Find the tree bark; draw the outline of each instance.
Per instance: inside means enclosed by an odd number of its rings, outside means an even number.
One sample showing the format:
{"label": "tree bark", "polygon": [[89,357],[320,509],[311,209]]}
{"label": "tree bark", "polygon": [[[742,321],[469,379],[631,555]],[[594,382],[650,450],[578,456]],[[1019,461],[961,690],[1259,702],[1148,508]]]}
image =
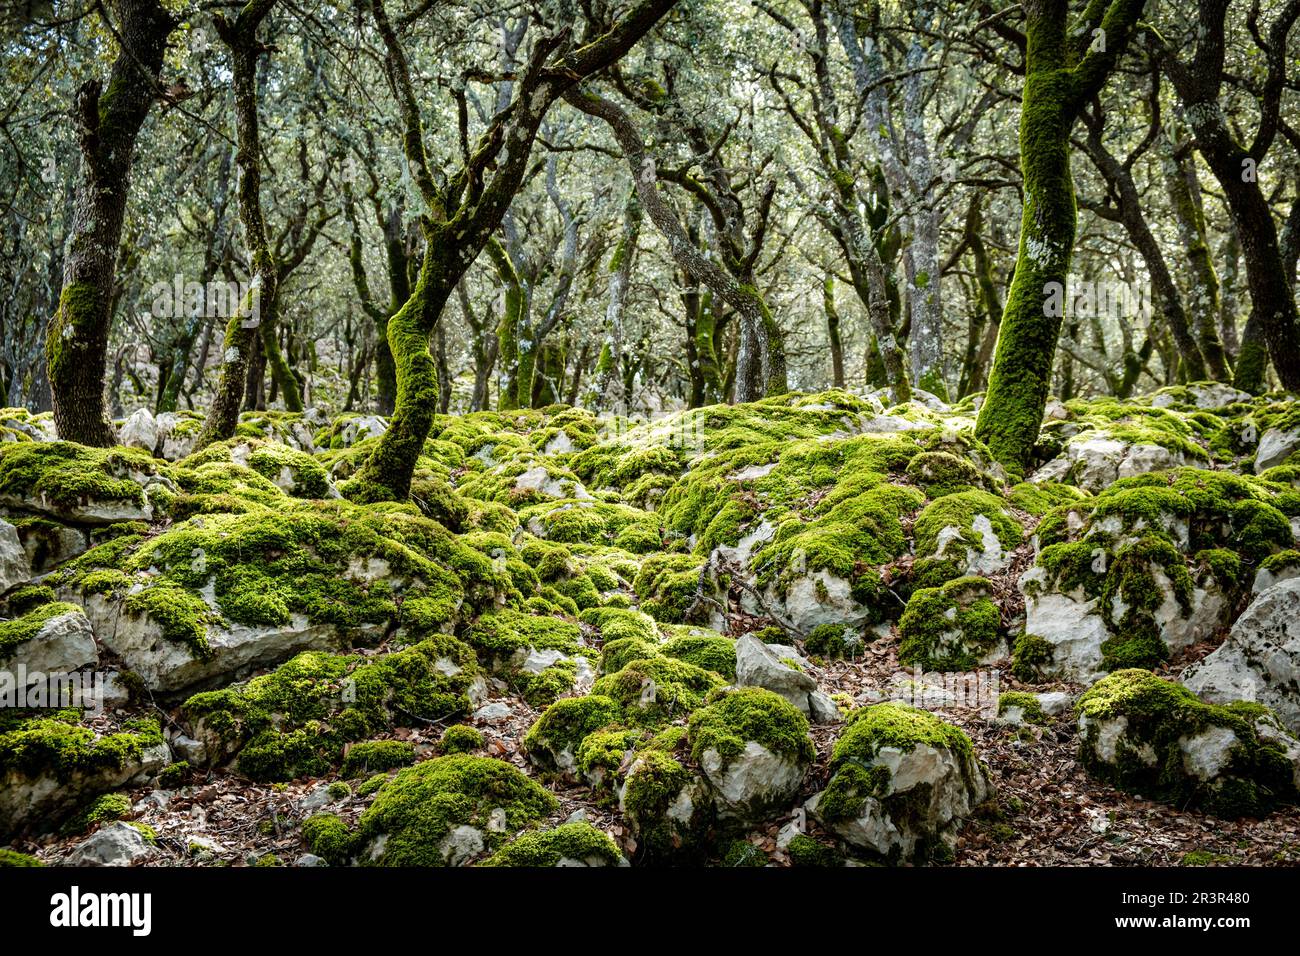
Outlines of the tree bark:
{"label": "tree bark", "polygon": [[96,78],[82,85],[77,93],[75,117],[78,127],[81,163],[58,308],[46,331],[46,358],[55,425],[61,439],[104,448],[116,443],[116,435],[106,413],[104,398],[107,342],[111,325],[117,259],[128,198],[136,138],[160,88],[159,80],[164,53],[175,19],[155,0],[114,0],[106,5],[116,21],[113,25],[121,45],[111,69],[107,91]]}
{"label": "tree bark", "polygon": [[250,0],[232,24],[219,16],[213,18],[218,32],[231,51],[236,127],[239,213],[251,259],[252,277],[249,291],[226,324],[219,380],[196,448],[233,437],[247,381],[249,367],[262,323],[274,324],[273,312],[276,306],[279,271],[267,234],[260,196],[261,154],[256,87],[257,62],[263,49],[255,38],[259,26],[277,0]]}
{"label": "tree bark", "polygon": [[[1065,290],[1076,230],[1076,211],[1070,161],[1070,133],[1082,106],[1101,89],[1143,7],[1143,0],[1112,0],[1099,20],[1105,43],[1091,48],[1093,23],[1087,20],[1070,31],[1065,0],[1025,0],[1026,50],[1020,126],[1020,151],[1025,193],[1016,269],[1006,303],[988,390],[977,421],[976,436],[987,443],[995,458],[1010,469],[1022,473],[1030,463],[1050,387],[1053,362],[1062,319],[1044,304],[1052,288]],[[1099,4],[1088,4],[1088,15],[1100,14]]]}

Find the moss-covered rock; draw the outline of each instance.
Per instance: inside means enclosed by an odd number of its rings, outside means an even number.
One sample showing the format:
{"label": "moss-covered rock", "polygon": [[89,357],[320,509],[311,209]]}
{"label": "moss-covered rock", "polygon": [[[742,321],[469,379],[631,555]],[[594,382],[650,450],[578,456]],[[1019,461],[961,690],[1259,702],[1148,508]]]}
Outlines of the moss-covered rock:
{"label": "moss-covered rock", "polygon": [[0,838],[28,828],[48,828],[57,825],[68,813],[97,795],[148,779],[170,761],[170,754],[156,719],[136,718],[124,723],[116,732],[100,733],[82,724],[76,711],[55,711],[36,716],[20,711],[0,713]]}
{"label": "moss-covered rock", "polygon": [[783,697],[762,688],[750,687],[717,693],[710,703],[693,713],[688,724],[692,759],[700,766],[713,791],[720,818],[756,823],[771,813],[784,808],[796,794],[816,754],[804,715]]}
{"label": "moss-covered rock", "polygon": [[96,547],[56,574],[61,594],[79,599],[104,642],[152,689],[171,692],[235,673],[242,668],[275,664],[302,649],[331,649],[352,641],[374,640],[398,620],[416,633],[439,630],[515,591],[509,567],[459,540],[409,506],[358,507],[344,502],[287,502],[279,508],[195,516],[152,538],[126,534]]}
{"label": "moss-covered rock", "polygon": [[561,699],[550,705],[525,736],[523,743],[531,760],[546,769],[572,775],[578,767],[577,756],[579,747],[588,735],[622,718],[622,708],[613,698],[596,693],[587,696]]}
{"label": "moss-covered rock", "polygon": [[627,721],[647,725],[659,724],[674,718],[688,715],[702,704],[709,693],[725,685],[726,681],[720,675],[680,660],[664,657],[633,660],[617,672],[598,678],[592,689],[593,695],[602,695],[614,701],[624,713]]}
{"label": "moss-covered rock", "polygon": [[825,789],[809,800],[808,808],[822,824],[852,846],[893,863],[950,857],[958,828],[975,807],[988,799],[989,787],[984,770],[964,732],[926,712],[898,704],[879,704],[850,713],[848,728],[833,748],[830,767],[831,777]]}
{"label": "moss-covered rock", "polygon": [[376,793],[374,801],[359,820],[352,843],[355,859],[365,865],[406,866],[457,866],[471,863],[505,842],[507,835],[539,823],[557,805],[554,797],[510,764],[498,760],[464,755],[443,756],[403,769]]}
{"label": "moss-covered rock", "polygon": [[571,822],[549,830],[524,834],[483,862],[482,866],[540,868],[544,867],[573,866],[598,867],[627,865],[616,844],[608,835],[585,822]]}
{"label": "moss-covered rock", "polygon": [[913,593],[899,622],[899,662],[938,671],[956,671],[969,670],[1005,657],[1007,650],[1001,635],[999,607],[993,599],[993,590],[986,578],[968,577],[951,581],[938,588],[923,588]]}
{"label": "moss-covered rock", "polygon": [[639,855],[646,859],[686,859],[697,858],[707,851],[707,835],[714,818],[714,810],[710,788],[702,776],[689,769],[667,752],[656,748],[646,748],[635,757],[627,773],[619,801],[619,807],[639,843]]}
{"label": "moss-covered rock", "polygon": [[155,515],[149,494],[155,489],[169,486],[168,467],[141,449],[123,448],[100,449],[59,441],[0,444],[0,505],[23,512],[48,515],[61,520],[92,525],[111,524],[115,522],[151,519]]}
{"label": "moss-covered rock", "polygon": [[1121,480],[1092,498],[1058,507],[1044,518],[1036,531],[1042,547],[1034,566],[1019,579],[1026,598],[1026,634],[1036,639],[1031,648],[1043,659],[1032,665],[1039,673],[1088,681],[1110,670],[1134,666],[1153,667],[1222,627],[1250,579],[1250,566],[1292,546],[1293,538],[1287,514],[1296,507],[1288,496],[1260,481],[1223,472],[1180,469]]}
{"label": "moss-covered rock", "polygon": [[1089,773],[1120,788],[1181,807],[1196,806],[1225,817],[1260,816],[1282,803],[1295,803],[1300,775],[1300,743],[1284,730],[1267,707],[1245,702],[1222,706],[1204,703],[1184,687],[1140,669],[1125,669],[1101,679],[1080,698],[1077,705],[1080,736],[1079,759]]}
{"label": "moss-covered rock", "polygon": [[275,670],[243,685],[194,695],[181,708],[195,738],[203,742],[210,762],[218,762],[237,755],[239,771],[257,780],[288,780],[302,775],[322,775],[342,759],[345,746],[391,728],[466,713],[484,691],[473,651],[450,636],[440,635],[407,648],[369,659],[356,655],[304,652]]}

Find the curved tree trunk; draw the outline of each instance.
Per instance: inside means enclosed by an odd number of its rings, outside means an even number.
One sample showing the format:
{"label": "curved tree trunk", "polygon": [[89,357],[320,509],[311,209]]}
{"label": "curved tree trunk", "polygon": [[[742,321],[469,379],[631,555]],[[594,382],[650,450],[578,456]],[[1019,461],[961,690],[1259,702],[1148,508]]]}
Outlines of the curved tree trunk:
{"label": "curved tree trunk", "polygon": [[219,33],[231,50],[236,126],[239,212],[251,258],[253,275],[250,290],[227,322],[218,384],[196,448],[234,436],[253,351],[259,340],[259,327],[268,321],[274,329],[273,314],[276,304],[279,271],[266,231],[260,196],[261,155],[256,93],[257,62],[262,49],[256,38],[257,28],[277,0],[251,0],[232,25],[219,16],[214,19]]}
{"label": "curved tree trunk", "polygon": [[1100,90],[1142,9],[1143,0],[1112,0],[1099,23],[1106,39],[1103,46],[1090,48],[1092,23],[1068,30],[1066,0],[1026,0],[1026,68],[1020,124],[1020,151],[1025,194],[1016,268],[1005,308],[987,394],[978,418],[976,432],[1000,462],[1019,473],[1029,465],[1050,387],[1052,369],[1062,316],[1044,304],[1054,288],[1064,295],[1075,236],[1076,210],[1070,160],[1070,132],[1084,103]]}

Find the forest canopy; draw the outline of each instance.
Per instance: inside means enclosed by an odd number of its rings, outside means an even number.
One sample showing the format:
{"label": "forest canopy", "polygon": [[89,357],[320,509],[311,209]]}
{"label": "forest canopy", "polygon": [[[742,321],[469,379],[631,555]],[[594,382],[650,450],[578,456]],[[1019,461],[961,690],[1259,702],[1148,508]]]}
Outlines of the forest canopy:
{"label": "forest canopy", "polygon": [[[1214,379],[1254,393],[1297,381],[1293,285],[1300,240],[1294,100],[1295,11],[1285,3],[1178,2],[1063,4],[757,2],[391,3],[26,3],[10,14],[3,113],[5,214],[0,382],[7,404],[55,412],[63,437],[111,445],[106,419],[191,408],[208,417],[212,436],[229,435],[240,408],[392,412],[403,376],[441,413],[567,403],[639,414],[830,386],[916,388],[953,401],[985,390],[1010,412],[980,426],[1003,460],[1025,459],[1025,428],[1004,437],[1025,402],[1033,419],[1046,396],[1128,395],[1163,385]],[[233,335],[226,323],[246,305],[259,309],[258,328]]]}

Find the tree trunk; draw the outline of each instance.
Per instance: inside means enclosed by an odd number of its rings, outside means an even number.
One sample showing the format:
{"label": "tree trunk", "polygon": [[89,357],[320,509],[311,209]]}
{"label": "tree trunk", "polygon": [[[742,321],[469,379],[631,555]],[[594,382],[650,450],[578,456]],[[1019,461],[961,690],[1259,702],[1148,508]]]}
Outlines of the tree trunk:
{"label": "tree trunk", "polygon": [[623,230],[610,261],[609,268],[608,301],[606,315],[606,336],[598,361],[595,388],[596,408],[600,410],[624,410],[627,397],[624,393],[621,370],[623,365],[623,317],[642,218],[640,205],[635,188],[630,191],[625,204]]}
{"label": "tree trunk", "polygon": [[220,16],[214,18],[218,32],[231,51],[236,126],[239,211],[252,264],[251,288],[226,324],[219,381],[196,447],[201,448],[234,435],[254,349],[259,341],[259,326],[268,322],[273,330],[279,272],[267,234],[260,198],[261,154],[256,92],[257,64],[262,48],[256,38],[257,28],[276,0],[252,0],[240,13],[233,25]]}
{"label": "tree trunk", "polygon": [[1166,136],[1164,144],[1165,155],[1164,172],[1169,191],[1170,203],[1188,261],[1189,307],[1192,323],[1209,376],[1220,383],[1231,379],[1227,356],[1218,329],[1220,309],[1219,282],[1210,253],[1195,164],[1188,147],[1179,147]]}
{"label": "tree trunk", "polygon": [[1025,195],[1016,268],[1003,315],[987,396],[978,416],[976,433],[1004,466],[1021,473],[1030,463],[1050,387],[1055,348],[1064,312],[1049,307],[1049,296],[1056,292],[1064,299],[1076,228],[1076,211],[1069,150],[1071,130],[1084,103],[1098,92],[1122,50],[1143,5],[1142,0],[1113,0],[1100,22],[1106,39],[1102,47],[1089,48],[1091,24],[1085,23],[1082,32],[1067,33],[1067,3],[1063,0],[1026,0],[1026,69],[1020,123],[1020,153]]}
{"label": "tree trunk", "polygon": [[844,388],[845,382],[843,347],[840,330],[840,317],[835,304],[834,295],[834,278],[828,275],[823,284],[823,304],[831,355],[832,383],[835,388]]}
{"label": "tree trunk", "polygon": [[165,47],[176,21],[156,0],[116,0],[110,3],[121,45],[111,69],[107,91],[96,78],[82,85],[76,95],[76,107],[81,163],[58,308],[46,331],[46,356],[55,425],[60,439],[96,446],[112,446],[117,437],[106,413],[104,399],[107,342],[111,325],[116,265],[129,190],[136,138],[157,94]]}

